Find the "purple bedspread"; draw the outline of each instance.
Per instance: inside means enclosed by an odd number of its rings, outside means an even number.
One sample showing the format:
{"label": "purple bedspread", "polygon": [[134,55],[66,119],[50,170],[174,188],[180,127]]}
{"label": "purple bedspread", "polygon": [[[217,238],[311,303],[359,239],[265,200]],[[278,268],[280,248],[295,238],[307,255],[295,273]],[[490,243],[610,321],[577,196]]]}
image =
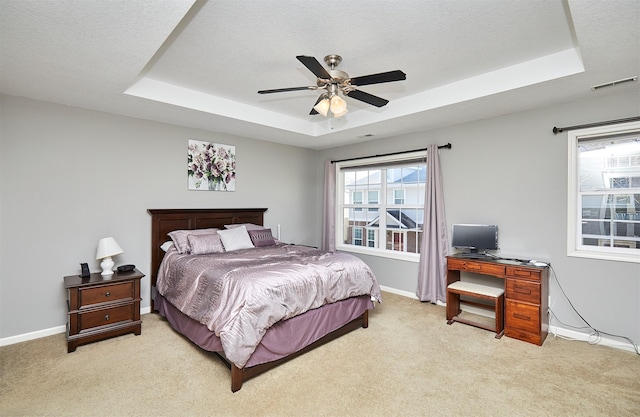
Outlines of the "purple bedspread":
{"label": "purple bedspread", "polygon": [[267,330],[278,321],[293,317],[315,308],[354,296],[369,295],[376,301],[381,302],[380,290],[376,279],[368,266],[358,258],[349,254],[324,252],[308,247],[280,244],[262,247],[208,255],[180,255],[173,247],[165,255],[158,274],[157,291],[186,315],[205,325],[220,338],[226,357],[240,368],[244,366]]}

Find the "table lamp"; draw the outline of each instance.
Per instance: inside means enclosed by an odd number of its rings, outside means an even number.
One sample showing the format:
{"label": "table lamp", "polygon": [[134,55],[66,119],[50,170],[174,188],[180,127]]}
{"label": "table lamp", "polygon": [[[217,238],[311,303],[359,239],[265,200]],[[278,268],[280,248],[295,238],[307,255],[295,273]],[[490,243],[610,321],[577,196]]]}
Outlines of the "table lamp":
{"label": "table lamp", "polygon": [[111,257],[123,253],[122,249],[113,237],[99,239],[96,255],[97,260],[103,259],[99,266],[102,268],[101,276],[109,276],[113,274],[114,262]]}

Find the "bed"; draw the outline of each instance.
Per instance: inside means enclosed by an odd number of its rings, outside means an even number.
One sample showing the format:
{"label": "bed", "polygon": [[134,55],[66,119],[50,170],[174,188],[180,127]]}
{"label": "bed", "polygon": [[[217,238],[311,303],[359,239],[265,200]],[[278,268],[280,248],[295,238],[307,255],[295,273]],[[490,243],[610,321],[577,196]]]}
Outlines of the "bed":
{"label": "bed", "polygon": [[[170,233],[200,229],[223,229],[234,226],[263,225],[265,208],[250,208],[246,209],[148,209],[152,219],[152,231],[151,308],[165,318],[176,331],[207,351],[215,352],[231,372],[231,391],[237,392],[246,380],[269,370],[293,358],[356,329],[368,327],[368,312],[374,305],[374,301],[381,301],[379,287],[368,267],[357,258],[349,255],[323,253],[313,248],[286,244],[275,240],[278,244],[211,255],[190,255],[177,252],[175,247],[164,243],[171,241]],[[234,320],[212,313],[193,314],[203,309],[183,301],[183,295],[175,296],[174,285],[169,280],[169,271],[186,270],[196,264],[201,264],[202,272],[188,271],[189,277],[193,277],[190,294],[198,294],[197,300],[204,299],[202,274],[213,274],[209,262],[220,262],[218,258],[232,266],[230,258],[254,256],[269,260],[269,266],[264,262],[251,259],[251,267],[234,268],[230,266],[228,271],[242,270],[245,275],[249,269],[255,268],[260,277],[276,274],[280,259],[301,256],[303,260],[288,268],[295,272],[297,280],[316,273],[319,267],[311,259],[338,266],[336,257],[346,258],[348,263],[341,271],[348,270],[351,275],[371,275],[372,284],[357,282],[357,286],[370,288],[353,290],[356,281],[350,282],[349,297],[344,295],[319,306],[314,298],[321,298],[315,290],[294,299],[283,296],[282,317],[271,312],[270,319],[276,323],[258,321],[255,327],[266,331],[255,331],[258,343],[255,348],[244,340],[236,341],[228,335],[246,332],[251,333],[251,324],[232,329],[223,327]],[[228,294],[219,288],[230,282],[241,282],[230,271],[211,278],[218,294]],[[299,302],[309,299],[308,310],[295,312],[303,306],[288,306],[289,301]],[[251,300],[236,305],[234,311],[256,303]],[[222,298],[232,307],[237,297]],[[302,266],[315,270],[295,270]],[[250,351],[235,348],[248,346]],[[267,307],[259,307],[260,312]]]}

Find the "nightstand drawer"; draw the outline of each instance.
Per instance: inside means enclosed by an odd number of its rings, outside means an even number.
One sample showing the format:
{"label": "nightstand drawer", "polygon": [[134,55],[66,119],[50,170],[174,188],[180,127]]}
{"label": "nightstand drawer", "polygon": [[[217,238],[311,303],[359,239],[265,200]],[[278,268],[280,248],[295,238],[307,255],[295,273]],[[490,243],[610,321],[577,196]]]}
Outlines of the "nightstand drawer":
{"label": "nightstand drawer", "polygon": [[132,281],[114,284],[88,288],[80,288],[78,292],[79,302],[79,309],[97,304],[111,302],[126,299],[130,299],[134,298],[134,282]]}
{"label": "nightstand drawer", "polygon": [[537,334],[540,332],[540,307],[536,305],[532,305],[509,300],[506,300],[505,317],[505,327],[514,328]]}
{"label": "nightstand drawer", "polygon": [[132,321],[134,318],[134,304],[132,303],[109,308],[90,311],[79,313],[78,318],[78,332],[90,330],[97,327],[111,325],[121,322],[128,321]]}
{"label": "nightstand drawer", "polygon": [[538,282],[528,281],[522,280],[506,279],[506,292],[505,297],[508,299],[523,301],[534,304],[540,304],[541,288],[541,284]]}

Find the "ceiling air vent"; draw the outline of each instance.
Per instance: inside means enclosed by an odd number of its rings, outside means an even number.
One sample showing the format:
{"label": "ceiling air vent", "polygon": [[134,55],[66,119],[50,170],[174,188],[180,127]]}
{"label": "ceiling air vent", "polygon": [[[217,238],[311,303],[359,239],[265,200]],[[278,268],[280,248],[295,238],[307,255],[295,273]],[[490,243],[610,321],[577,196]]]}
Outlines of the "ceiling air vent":
{"label": "ceiling air vent", "polygon": [[636,81],[638,80],[638,76],[632,76],[634,77],[629,77],[627,78],[614,81],[597,85],[591,87],[591,90],[595,91],[606,87],[609,87],[629,82]]}

